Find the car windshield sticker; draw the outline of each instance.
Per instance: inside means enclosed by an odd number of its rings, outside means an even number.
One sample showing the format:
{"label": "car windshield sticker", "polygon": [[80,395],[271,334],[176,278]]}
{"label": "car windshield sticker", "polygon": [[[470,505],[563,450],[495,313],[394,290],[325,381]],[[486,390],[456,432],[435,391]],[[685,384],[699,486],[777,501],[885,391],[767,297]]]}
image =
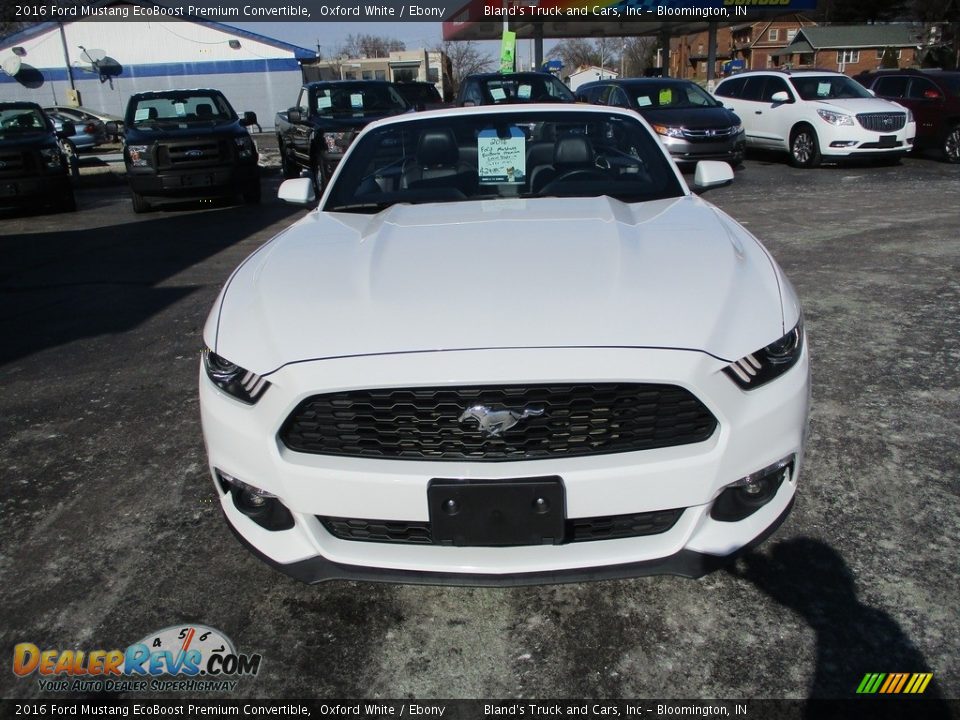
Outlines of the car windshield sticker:
{"label": "car windshield sticker", "polygon": [[499,102],[506,98],[506,94],[502,88],[491,88],[490,93],[494,100]]}
{"label": "car windshield sticker", "polygon": [[363,95],[360,93],[352,93],[350,96],[350,100],[351,108],[356,109],[363,109]]}
{"label": "car windshield sticker", "polygon": [[526,175],[525,160],[525,136],[520,128],[511,125],[508,137],[501,137],[495,128],[484,129],[479,133],[477,141],[479,182],[483,184],[503,183],[510,184],[522,184]]}
{"label": "car windshield sticker", "polygon": [[518,87],[517,94],[518,98],[523,99],[528,99],[531,97],[532,87],[529,85],[521,85]]}
{"label": "car windshield sticker", "polygon": [[174,108],[175,112],[178,117],[182,117],[186,115],[186,108],[184,102],[174,102]]}
{"label": "car windshield sticker", "polygon": [[326,96],[318,96],[317,100],[318,108],[322,111],[330,108],[332,103],[330,97]]}
{"label": "car windshield sticker", "polygon": [[822,82],[818,83],[817,90],[817,97],[829,97],[831,90],[831,82]]}
{"label": "car windshield sticker", "polygon": [[659,98],[658,105],[669,105],[672,100],[672,88],[662,88],[659,92]]}
{"label": "car windshield sticker", "polygon": [[651,105],[652,101],[650,97],[643,95],[645,96],[638,96],[636,99],[637,105],[641,107],[646,107]]}
{"label": "car windshield sticker", "polygon": [[149,118],[149,108],[139,108],[139,106],[135,112],[135,122],[139,122],[145,120]]}

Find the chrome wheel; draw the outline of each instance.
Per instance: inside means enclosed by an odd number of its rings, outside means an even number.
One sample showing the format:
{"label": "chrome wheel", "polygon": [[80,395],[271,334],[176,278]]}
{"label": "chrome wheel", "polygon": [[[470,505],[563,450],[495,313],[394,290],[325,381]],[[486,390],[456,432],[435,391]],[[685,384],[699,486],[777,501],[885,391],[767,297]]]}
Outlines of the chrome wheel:
{"label": "chrome wheel", "polygon": [[796,131],[791,142],[790,147],[791,162],[794,166],[806,168],[815,167],[819,164],[820,156],[816,137],[812,129],[806,128],[802,128]]}
{"label": "chrome wheel", "polygon": [[960,163],[960,125],[953,127],[948,133],[944,141],[943,150],[945,158],[949,163]]}

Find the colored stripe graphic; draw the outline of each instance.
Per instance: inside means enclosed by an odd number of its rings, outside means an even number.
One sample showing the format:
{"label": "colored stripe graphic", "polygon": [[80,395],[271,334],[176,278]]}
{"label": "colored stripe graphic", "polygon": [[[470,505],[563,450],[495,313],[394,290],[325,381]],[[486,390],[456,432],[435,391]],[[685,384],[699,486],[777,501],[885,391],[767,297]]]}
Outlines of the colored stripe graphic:
{"label": "colored stripe graphic", "polygon": [[933,677],[933,673],[866,673],[856,690],[856,694],[923,694]]}

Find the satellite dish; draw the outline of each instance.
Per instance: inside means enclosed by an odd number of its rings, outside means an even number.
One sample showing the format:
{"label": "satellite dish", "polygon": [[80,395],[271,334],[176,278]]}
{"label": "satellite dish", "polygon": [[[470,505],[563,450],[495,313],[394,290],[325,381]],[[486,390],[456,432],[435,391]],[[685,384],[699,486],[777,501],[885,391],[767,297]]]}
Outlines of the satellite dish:
{"label": "satellite dish", "polygon": [[83,50],[82,54],[82,58],[93,65],[95,65],[101,61],[106,57],[106,51],[99,49],[92,49],[88,50],[84,48],[80,48]]}
{"label": "satellite dish", "polygon": [[12,77],[16,76],[19,72],[21,68],[21,59],[16,55],[10,55],[2,61],[2,68],[4,73]]}

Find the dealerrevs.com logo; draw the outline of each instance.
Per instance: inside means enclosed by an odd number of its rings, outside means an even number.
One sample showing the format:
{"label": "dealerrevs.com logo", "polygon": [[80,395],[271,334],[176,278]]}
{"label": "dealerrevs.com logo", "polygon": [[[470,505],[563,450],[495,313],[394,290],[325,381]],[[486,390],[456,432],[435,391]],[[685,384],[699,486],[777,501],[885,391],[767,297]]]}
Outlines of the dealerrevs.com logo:
{"label": "dealerrevs.com logo", "polygon": [[233,691],[239,683],[239,678],[256,676],[262,659],[260,654],[238,654],[231,640],[216,629],[201,625],[171,626],[152,634],[124,649],[103,650],[43,649],[28,641],[14,646],[13,671],[17,676],[25,678],[37,675],[40,690],[50,692],[162,692]]}

